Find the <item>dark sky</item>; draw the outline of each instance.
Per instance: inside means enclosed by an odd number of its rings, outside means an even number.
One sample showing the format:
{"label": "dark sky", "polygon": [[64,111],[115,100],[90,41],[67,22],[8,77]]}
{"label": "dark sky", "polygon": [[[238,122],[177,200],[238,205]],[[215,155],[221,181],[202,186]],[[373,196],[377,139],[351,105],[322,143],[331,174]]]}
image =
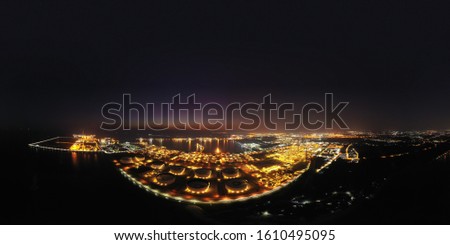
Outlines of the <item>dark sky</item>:
{"label": "dark sky", "polygon": [[55,128],[95,131],[100,126],[100,112],[102,105],[110,101],[120,101],[122,93],[130,93],[139,102],[166,102],[178,92],[186,96],[194,92],[205,101],[255,101],[270,93],[277,102],[294,102],[301,105],[311,101],[322,101],[325,92],[334,92],[336,100],[351,102],[344,115],[351,129],[448,129],[450,121],[450,5],[433,1],[298,1],[288,4],[283,1],[222,1],[143,1],[139,3],[132,1],[65,1],[57,0],[2,3],[0,21],[1,67],[0,79],[1,127],[42,129]]}

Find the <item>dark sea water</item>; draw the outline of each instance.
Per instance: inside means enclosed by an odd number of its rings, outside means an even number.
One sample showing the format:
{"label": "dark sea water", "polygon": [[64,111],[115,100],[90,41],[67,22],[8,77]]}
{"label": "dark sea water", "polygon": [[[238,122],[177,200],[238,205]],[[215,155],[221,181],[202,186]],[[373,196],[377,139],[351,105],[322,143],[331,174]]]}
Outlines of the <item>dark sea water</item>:
{"label": "dark sea water", "polygon": [[27,144],[36,140],[35,136],[22,132],[7,136],[9,140],[9,150],[2,155],[9,160],[2,166],[3,180],[5,189],[4,194],[6,207],[1,212],[1,224],[170,224],[177,223],[182,224],[203,223],[188,210],[186,206],[150,195],[134,186],[121,175],[112,164],[110,156],[100,153],[76,153],[41,150],[29,148]]}
{"label": "dark sea water", "polygon": [[222,152],[238,153],[243,151],[237,142],[233,140],[229,140],[226,138],[211,138],[207,139],[195,138],[190,139],[182,138],[151,138],[146,140],[150,143],[159,146],[164,146],[170,149],[175,149],[187,152],[190,152],[198,150],[196,145],[200,145],[204,147],[204,152],[210,153],[215,152],[217,148]]}

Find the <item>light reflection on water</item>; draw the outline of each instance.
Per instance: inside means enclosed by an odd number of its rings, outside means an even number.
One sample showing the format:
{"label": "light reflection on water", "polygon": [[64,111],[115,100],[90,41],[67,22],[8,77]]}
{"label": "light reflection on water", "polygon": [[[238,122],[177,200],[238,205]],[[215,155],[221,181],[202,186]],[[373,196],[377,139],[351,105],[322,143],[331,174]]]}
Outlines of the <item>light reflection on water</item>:
{"label": "light reflection on water", "polygon": [[174,149],[189,152],[198,151],[198,145],[204,146],[204,152],[211,153],[215,152],[218,148],[221,152],[238,153],[243,152],[241,147],[236,141],[223,138],[203,138],[199,139],[191,138],[192,139],[184,138],[150,138],[148,143],[160,146],[164,146],[170,149]]}
{"label": "light reflection on water", "polygon": [[78,155],[79,154],[75,152],[71,152],[71,158],[72,166],[76,169],[77,169],[79,165]]}

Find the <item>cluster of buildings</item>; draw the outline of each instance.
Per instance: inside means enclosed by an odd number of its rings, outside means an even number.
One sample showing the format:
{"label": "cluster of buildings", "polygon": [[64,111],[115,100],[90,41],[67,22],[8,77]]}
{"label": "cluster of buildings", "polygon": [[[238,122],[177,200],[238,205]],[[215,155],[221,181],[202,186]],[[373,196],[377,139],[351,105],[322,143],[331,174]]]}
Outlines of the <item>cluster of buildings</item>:
{"label": "cluster of buildings", "polygon": [[73,137],[77,140],[70,147],[71,152],[72,151],[89,152],[94,152],[101,151],[101,147],[100,147],[98,139],[95,138],[95,135],[80,135],[74,134]]}
{"label": "cluster of buildings", "polygon": [[144,188],[150,191],[156,190],[174,198],[191,201],[216,202],[250,198],[281,188],[296,179],[309,169],[311,157],[318,156],[335,160],[341,149],[341,145],[318,142],[297,142],[289,145],[283,144],[263,150],[240,153],[226,153],[218,151],[214,153],[206,153],[202,151],[188,152],[170,149],[163,146],[147,145],[138,155],[122,158],[116,161],[116,165],[127,175]]}
{"label": "cluster of buildings", "polygon": [[155,159],[164,160],[175,163],[205,164],[211,164],[244,163],[252,162],[255,160],[251,155],[243,153],[226,153],[222,152],[216,153],[207,153],[199,151],[191,152],[183,152],[183,151],[167,149],[166,147],[162,146],[160,147],[152,145],[146,149],[146,153],[151,157]]}

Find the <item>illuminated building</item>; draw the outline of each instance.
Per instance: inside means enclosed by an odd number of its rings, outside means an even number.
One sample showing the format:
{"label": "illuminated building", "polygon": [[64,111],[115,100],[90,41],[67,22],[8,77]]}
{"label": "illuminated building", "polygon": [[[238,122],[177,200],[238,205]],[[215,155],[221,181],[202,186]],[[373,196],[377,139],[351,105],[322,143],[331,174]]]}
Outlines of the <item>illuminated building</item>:
{"label": "illuminated building", "polygon": [[186,168],[182,166],[176,165],[175,166],[171,166],[169,171],[171,174],[178,175],[184,175],[186,172]]}
{"label": "illuminated building", "polygon": [[225,185],[225,187],[228,193],[233,194],[240,194],[244,193],[249,190],[249,184],[247,180],[243,179],[231,179],[233,180],[228,180]]}
{"label": "illuminated building", "polygon": [[145,160],[145,156],[143,155],[137,155],[136,157],[135,155],[135,160],[138,162],[144,161]]}
{"label": "illuminated building", "polygon": [[119,161],[121,164],[128,165],[134,164],[134,161],[132,157],[122,157]]}
{"label": "illuminated building", "polygon": [[101,148],[98,141],[95,137],[95,135],[80,135],[74,134],[73,137],[77,140],[69,147],[70,151],[89,152],[94,152],[101,151]]}
{"label": "illuminated building", "polygon": [[164,168],[165,167],[165,163],[163,161],[155,160],[153,162],[152,161],[150,165],[151,167],[151,168],[160,170]]}
{"label": "illuminated building", "polygon": [[154,183],[160,186],[166,186],[170,185],[174,183],[176,179],[174,175],[167,173],[157,175],[154,179]]}
{"label": "illuminated building", "polygon": [[223,169],[221,172],[224,179],[229,179],[238,178],[240,176],[239,169],[238,169],[234,167],[230,167]]}
{"label": "illuminated building", "polygon": [[194,170],[194,172],[195,178],[206,179],[208,179],[212,177],[212,171],[211,169],[201,168],[199,169]]}
{"label": "illuminated building", "polygon": [[204,194],[208,192],[210,187],[210,182],[200,179],[193,179],[187,182],[185,191],[192,194]]}

